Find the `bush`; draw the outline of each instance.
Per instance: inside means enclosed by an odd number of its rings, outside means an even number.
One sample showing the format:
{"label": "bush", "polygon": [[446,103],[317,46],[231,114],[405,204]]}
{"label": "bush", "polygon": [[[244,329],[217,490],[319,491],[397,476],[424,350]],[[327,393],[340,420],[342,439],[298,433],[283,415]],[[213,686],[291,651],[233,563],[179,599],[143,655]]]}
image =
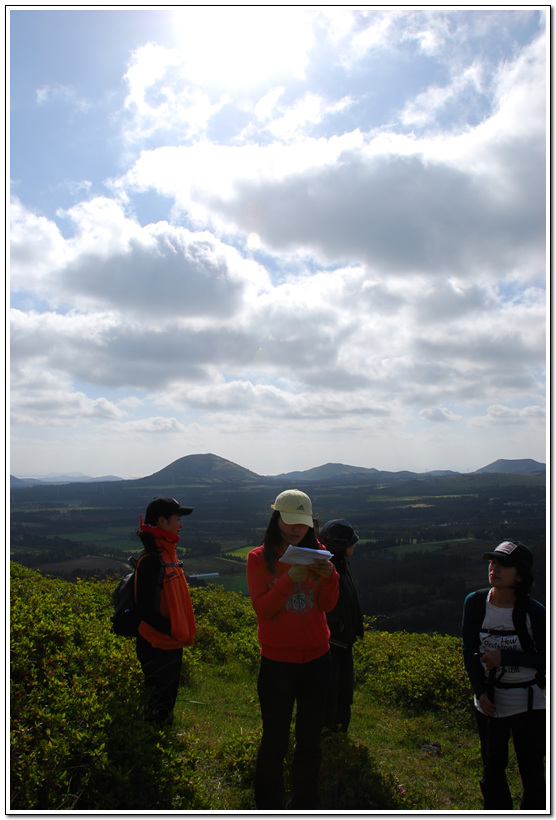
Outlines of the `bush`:
{"label": "bush", "polygon": [[216,585],[210,585],[206,587],[195,587],[190,590],[197,626],[197,632],[193,651],[203,656],[204,661],[216,663],[224,663],[238,660],[246,664],[248,668],[254,670],[259,663],[260,651],[257,636],[257,621],[250,599]]}
{"label": "bush", "polygon": [[462,660],[461,643],[456,637],[402,632],[390,633],[371,630],[365,633],[364,640],[356,643],[354,652],[356,681],[361,685],[369,682],[378,696],[398,704],[421,709],[444,710],[454,713],[468,714],[471,695],[471,690]]}
{"label": "bush", "polygon": [[171,737],[165,737],[140,719],[139,708],[142,675],[135,656],[133,640],[118,638],[109,630],[110,594],[113,583],[84,581],[70,583],[45,577],[14,563],[11,569],[11,688],[10,733],[11,749],[10,784],[11,808],[29,810],[155,808],[191,808],[195,798],[194,756],[175,751]]}

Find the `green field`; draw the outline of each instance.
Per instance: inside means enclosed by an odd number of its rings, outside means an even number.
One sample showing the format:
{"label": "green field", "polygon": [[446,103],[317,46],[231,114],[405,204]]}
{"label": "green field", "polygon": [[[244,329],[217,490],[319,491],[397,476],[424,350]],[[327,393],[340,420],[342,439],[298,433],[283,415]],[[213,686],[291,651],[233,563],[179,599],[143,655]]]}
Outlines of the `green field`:
{"label": "green field", "polygon": [[246,546],[248,547],[243,547],[229,552],[229,554],[238,557],[246,559],[248,554],[254,547],[252,546]]}
{"label": "green field", "polygon": [[439,550],[449,549],[454,544],[458,545],[465,542],[466,550],[470,548],[473,550],[472,544],[477,540],[470,536],[466,538],[450,539],[443,541],[417,542],[409,544],[398,545],[389,549],[389,552],[401,556],[418,552],[429,552]]}

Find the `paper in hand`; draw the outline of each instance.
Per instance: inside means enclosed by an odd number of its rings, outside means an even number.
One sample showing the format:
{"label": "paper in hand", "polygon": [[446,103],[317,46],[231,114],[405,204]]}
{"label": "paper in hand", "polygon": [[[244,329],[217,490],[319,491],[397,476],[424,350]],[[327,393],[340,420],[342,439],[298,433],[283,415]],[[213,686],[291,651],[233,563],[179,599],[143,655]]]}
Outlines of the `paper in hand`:
{"label": "paper in hand", "polygon": [[289,545],[286,551],[279,561],[288,564],[305,565],[309,565],[313,563],[317,560],[326,560],[332,557],[332,553],[326,550],[313,549],[297,547]]}

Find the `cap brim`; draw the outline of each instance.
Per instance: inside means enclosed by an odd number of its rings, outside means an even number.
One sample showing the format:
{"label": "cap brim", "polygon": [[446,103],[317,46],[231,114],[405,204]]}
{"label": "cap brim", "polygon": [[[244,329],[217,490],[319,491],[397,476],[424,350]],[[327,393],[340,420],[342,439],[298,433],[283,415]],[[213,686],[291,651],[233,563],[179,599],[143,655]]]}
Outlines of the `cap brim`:
{"label": "cap brim", "polygon": [[314,524],[312,516],[304,514],[298,513],[291,513],[280,511],[280,516],[285,523],[291,525],[295,524],[299,524],[306,525],[313,528]]}
{"label": "cap brim", "polygon": [[488,553],[483,553],[483,560],[490,560],[493,558],[497,560],[502,566],[515,566],[510,557],[494,552]]}
{"label": "cap brim", "polygon": [[191,514],[194,510],[195,509],[194,507],[190,507],[180,506],[177,514],[183,516]]}

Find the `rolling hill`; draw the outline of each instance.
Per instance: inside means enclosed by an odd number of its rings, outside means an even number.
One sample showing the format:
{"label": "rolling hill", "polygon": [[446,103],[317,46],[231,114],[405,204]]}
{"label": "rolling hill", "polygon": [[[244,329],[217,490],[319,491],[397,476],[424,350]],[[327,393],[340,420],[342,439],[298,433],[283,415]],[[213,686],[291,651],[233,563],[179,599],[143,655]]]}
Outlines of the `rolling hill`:
{"label": "rolling hill", "polygon": [[477,474],[492,473],[506,473],[528,475],[545,475],[546,471],[546,465],[538,462],[532,459],[518,459],[514,460],[498,459],[498,460],[476,471]]}
{"label": "rolling hill", "polygon": [[159,483],[163,485],[174,484],[179,485],[195,479],[206,481],[225,482],[246,482],[259,481],[261,476],[228,460],[210,453],[185,456],[176,460],[166,467],[144,478],[132,481],[135,485]]}
{"label": "rolling hill", "polygon": [[[178,486],[197,480],[210,483],[215,482],[253,483],[270,482],[316,482],[321,483],[331,482],[342,484],[362,480],[366,483],[377,484],[384,482],[393,483],[419,479],[464,475],[456,471],[436,470],[419,473],[408,471],[393,472],[338,463],[329,463],[303,471],[294,471],[271,476],[263,476],[226,459],[210,453],[188,455],[180,458],[158,471],[142,478],[123,480],[111,475],[98,478],[83,476],[59,475],[45,476],[40,479],[10,476],[10,487],[20,488],[46,484],[57,484],[123,482],[129,486],[155,485]],[[469,475],[501,474],[545,476],[546,465],[531,459],[500,459],[475,471]]]}

